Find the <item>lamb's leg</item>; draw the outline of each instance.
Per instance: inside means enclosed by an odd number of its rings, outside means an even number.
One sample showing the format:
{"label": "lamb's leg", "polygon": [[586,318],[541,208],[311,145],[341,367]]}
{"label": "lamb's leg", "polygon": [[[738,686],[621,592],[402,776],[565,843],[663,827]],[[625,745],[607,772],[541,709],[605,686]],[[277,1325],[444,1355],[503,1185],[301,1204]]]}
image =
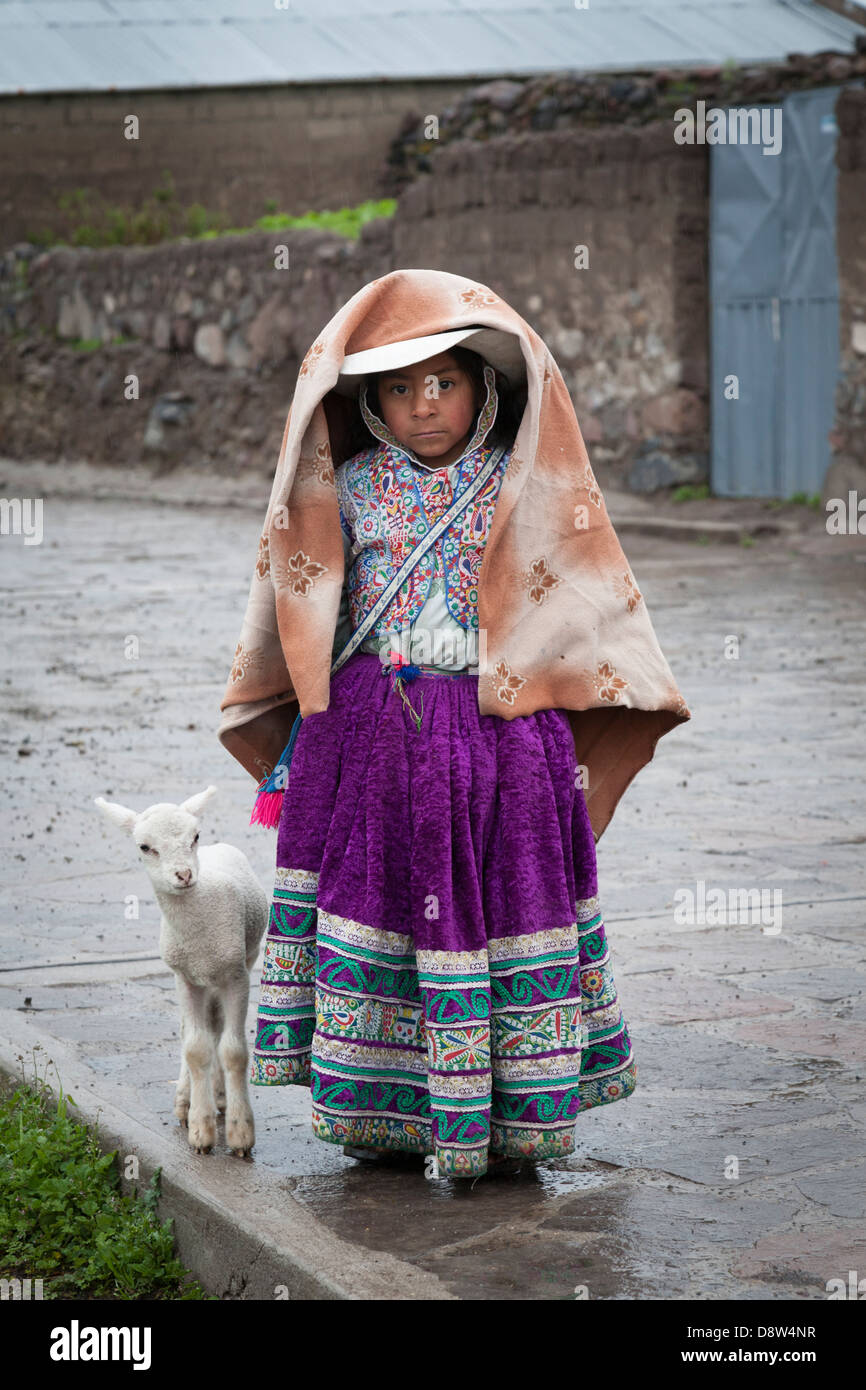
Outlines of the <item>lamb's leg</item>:
{"label": "lamb's leg", "polygon": [[214,1042],[209,1023],[207,1000],[209,992],[203,987],[190,985],[184,978],[178,975],[178,985],[184,1017],[183,1042],[183,1053],[190,1080],[190,1099],[188,1119],[188,1137],[190,1146],[198,1152],[209,1152],[216,1140],[216,1111],[213,1090],[212,1067],[214,1056]]}
{"label": "lamb's leg", "polygon": [[221,1062],[217,1053],[215,1053],[215,1077],[214,1081],[215,1101],[216,1107],[218,1114],[224,1114],[226,1110],[226,1087],[225,1078]]}
{"label": "lamb's leg", "polygon": [[180,1031],[181,1053],[180,1075],[176,1085],[174,1108],[175,1114],[182,1125],[186,1125],[188,1118],[190,1090],[190,1079],[189,1072],[184,1055],[184,1022],[183,999],[181,998],[179,984],[176,978],[180,1008]]}
{"label": "lamb's leg", "polygon": [[214,1041],[214,1080],[215,1102],[218,1113],[223,1114],[226,1109],[226,1094],[224,1073],[218,1050],[218,1046],[224,1027],[224,1018],[221,1000],[219,994],[212,994],[210,1004],[210,1015],[211,1029]]}
{"label": "lamb's leg", "polygon": [[246,1037],[246,1019],[249,991],[249,980],[246,971],[227,984],[221,993],[225,1023],[218,1050],[225,1074],[227,1104],[225,1126],[226,1143],[233,1153],[246,1157],[255,1143],[254,1121],[247,1088],[248,1051]]}

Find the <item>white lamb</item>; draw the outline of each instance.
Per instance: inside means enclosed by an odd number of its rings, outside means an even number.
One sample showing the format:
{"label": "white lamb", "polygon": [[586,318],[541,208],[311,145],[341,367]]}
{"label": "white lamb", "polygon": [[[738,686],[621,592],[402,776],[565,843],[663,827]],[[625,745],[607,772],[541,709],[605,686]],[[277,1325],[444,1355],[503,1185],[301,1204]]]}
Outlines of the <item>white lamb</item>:
{"label": "white lamb", "polygon": [[198,813],[217,791],[214,785],[178,804],[156,803],[140,813],[99,797],[94,802],[112,823],[131,833],[162,912],[159,949],[162,959],[174,973],[180,1006],[182,1056],[174,1112],[188,1128],[189,1145],[198,1153],[209,1153],[216,1140],[217,1110],[225,1110],[225,1139],[232,1152],[246,1157],[255,1143],[254,1121],[247,1088],[246,1018],[249,993],[249,974],[268,922],[269,902],[243,851],[223,842],[199,847]]}

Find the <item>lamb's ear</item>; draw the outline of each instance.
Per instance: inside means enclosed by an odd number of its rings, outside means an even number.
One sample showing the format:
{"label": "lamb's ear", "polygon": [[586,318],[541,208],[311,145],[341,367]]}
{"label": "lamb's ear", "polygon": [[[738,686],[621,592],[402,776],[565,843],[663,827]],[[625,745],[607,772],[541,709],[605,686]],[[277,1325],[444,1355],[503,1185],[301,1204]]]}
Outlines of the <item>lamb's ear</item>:
{"label": "lamb's ear", "polygon": [[107,818],[120,829],[126,831],[131,831],[138,816],[137,812],[118,803],[107,801],[100,797],[94,798],[94,803]]}
{"label": "lamb's ear", "polygon": [[180,809],[185,811],[194,816],[198,816],[200,812],[216,793],[218,788],[214,785],[210,785],[203,791],[193,795],[180,804]]}

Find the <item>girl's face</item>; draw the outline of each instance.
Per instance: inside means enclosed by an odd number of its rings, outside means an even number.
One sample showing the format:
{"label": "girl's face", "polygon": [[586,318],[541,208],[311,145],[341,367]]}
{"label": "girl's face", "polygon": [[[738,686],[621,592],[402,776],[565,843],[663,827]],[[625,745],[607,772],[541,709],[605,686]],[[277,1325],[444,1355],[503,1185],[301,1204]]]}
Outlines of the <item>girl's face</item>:
{"label": "girl's face", "polygon": [[475,414],[479,405],[474,381],[450,353],[444,352],[412,365],[382,373],[378,380],[378,394],[382,419],[401,444],[435,467],[446,467],[459,458],[469,441]]}

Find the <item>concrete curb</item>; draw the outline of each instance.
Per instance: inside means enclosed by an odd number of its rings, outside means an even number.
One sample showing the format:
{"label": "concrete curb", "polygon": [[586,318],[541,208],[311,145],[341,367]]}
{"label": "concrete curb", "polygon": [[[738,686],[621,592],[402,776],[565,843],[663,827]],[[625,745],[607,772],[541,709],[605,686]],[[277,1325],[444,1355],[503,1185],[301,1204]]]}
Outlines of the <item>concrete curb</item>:
{"label": "concrete curb", "polygon": [[[64,1090],[76,1101],[78,1118],[95,1127],[104,1150],[137,1157],[140,1172],[136,1183],[123,1183],[126,1190],[145,1187],[156,1168],[162,1168],[159,1219],[173,1218],[177,1256],[211,1293],[233,1300],[274,1300],[284,1288],[290,1300],[456,1300],[437,1277],[383,1252],[366,1250],[337,1237],[294,1198],[290,1190],[251,1163],[221,1155],[179,1155],[177,1145],[137,1120],[135,1094],[111,1082],[111,1100],[102,1099],[98,1089],[106,1083],[62,1043],[41,1032],[15,1011],[0,1010],[0,1072],[17,1085],[21,1079],[20,1053],[24,1057],[25,1074],[32,1075],[32,1053],[38,1043],[44,1051],[35,1055],[54,1062]],[[46,1078],[56,1093],[57,1078],[52,1070]]]}
{"label": "concrete curb", "polygon": [[783,532],[795,532],[796,528],[787,523],[760,520],[741,523],[632,516],[614,516],[611,512],[611,519],[617,533],[638,533],[667,540],[699,542],[703,539],[716,543],[740,544],[743,536],[777,535]]}

